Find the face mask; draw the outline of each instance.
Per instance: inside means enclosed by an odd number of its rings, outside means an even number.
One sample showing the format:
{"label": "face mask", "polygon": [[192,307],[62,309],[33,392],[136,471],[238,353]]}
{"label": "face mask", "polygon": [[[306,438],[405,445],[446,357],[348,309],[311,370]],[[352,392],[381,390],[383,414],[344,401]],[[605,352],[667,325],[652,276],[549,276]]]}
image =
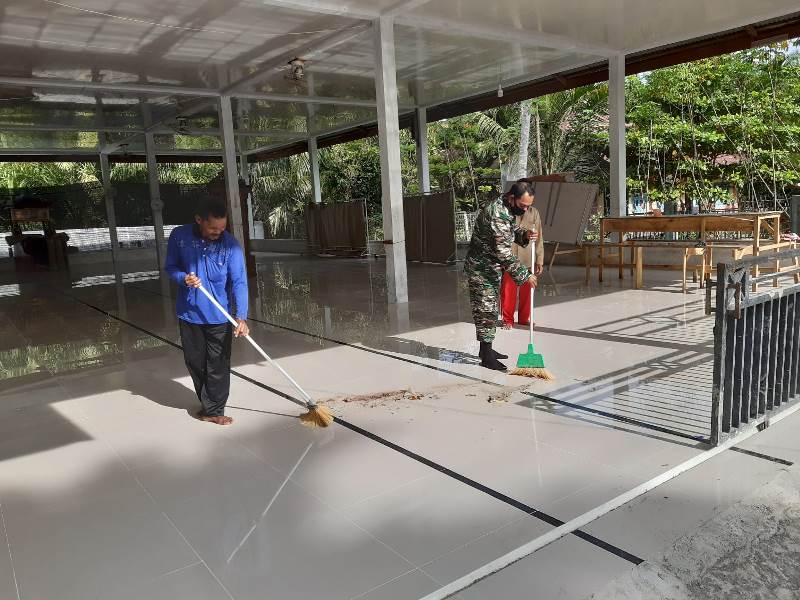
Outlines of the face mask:
{"label": "face mask", "polygon": [[510,205],[509,209],[512,215],[517,216],[521,216],[525,214],[526,210],[515,205]]}

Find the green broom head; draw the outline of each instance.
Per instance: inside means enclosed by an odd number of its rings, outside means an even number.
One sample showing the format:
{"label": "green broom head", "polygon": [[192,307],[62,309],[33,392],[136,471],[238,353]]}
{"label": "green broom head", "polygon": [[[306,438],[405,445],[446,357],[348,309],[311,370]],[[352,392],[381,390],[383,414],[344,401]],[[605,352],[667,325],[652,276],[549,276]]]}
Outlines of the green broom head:
{"label": "green broom head", "polygon": [[519,355],[516,367],[519,369],[543,369],[545,368],[543,356],[541,354],[535,353],[533,344],[529,344],[527,352]]}

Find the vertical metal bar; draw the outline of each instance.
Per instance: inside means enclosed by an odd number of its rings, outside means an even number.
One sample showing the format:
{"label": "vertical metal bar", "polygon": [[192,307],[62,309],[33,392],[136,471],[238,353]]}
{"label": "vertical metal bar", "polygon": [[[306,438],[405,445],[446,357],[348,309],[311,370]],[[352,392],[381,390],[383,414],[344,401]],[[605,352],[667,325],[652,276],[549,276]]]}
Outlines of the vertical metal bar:
{"label": "vertical metal bar", "polygon": [[732,357],[732,369],[730,374],[732,383],[731,404],[731,426],[735,428],[739,427],[741,423],[742,410],[743,368],[744,356],[746,352],[745,341],[745,319],[743,314],[741,318],[733,319],[729,326],[734,329],[735,343],[735,351]]}
{"label": "vertical metal bar", "polygon": [[794,334],[793,336],[794,340],[793,365],[791,369],[791,383],[790,385],[792,398],[800,395],[800,294],[794,294],[795,304],[794,320],[793,325]]}
{"label": "vertical metal bar", "polygon": [[769,304],[771,313],[769,359],[767,370],[767,410],[770,411],[780,404],[775,395],[776,386],[777,362],[780,327],[779,318],[779,302],[776,300],[771,300]]}
{"label": "vertical metal bar", "polygon": [[784,378],[784,387],[785,399],[787,402],[793,399],[794,395],[792,374],[794,370],[794,360],[796,339],[795,336],[795,315],[797,308],[796,302],[797,298],[797,294],[792,294],[787,297],[786,334],[785,357]]}
{"label": "vertical metal bar", "polygon": [[764,304],[760,303],[752,307],[753,319],[753,353],[751,359],[751,368],[750,379],[751,383],[750,402],[750,417],[754,418],[762,414],[763,410],[760,405],[760,379],[762,358],[763,338]]}
{"label": "vertical metal bar", "polygon": [[745,423],[749,422],[751,408],[752,370],[754,351],[754,328],[755,306],[747,306],[743,308],[743,314],[740,320],[743,324],[742,369],[742,373],[740,409],[741,422]]}
{"label": "vertical metal bar", "polygon": [[772,341],[772,302],[768,301],[762,304],[763,308],[762,342],[761,355],[761,365],[759,379],[759,414],[763,415],[772,408],[769,399],[769,369]]}
{"label": "vertical metal bar", "polygon": [[723,305],[725,312],[725,320],[727,321],[726,332],[726,352],[724,358],[724,365],[725,365],[722,395],[722,433],[729,433],[731,429],[733,405],[734,377],[735,359],[737,351],[736,342],[736,320],[727,315],[726,305]]}
{"label": "vertical metal bar", "polygon": [[788,391],[786,383],[785,375],[788,374],[787,367],[787,355],[788,347],[787,340],[788,318],[788,297],[784,296],[778,299],[779,323],[779,335],[777,347],[776,386],[776,405],[782,404],[788,401]]}
{"label": "vertical metal bar", "polygon": [[719,264],[717,274],[714,338],[714,346],[712,400],[711,429],[710,442],[714,447],[720,443],[723,431],[723,410],[722,406],[724,394],[723,384],[725,376],[725,359],[727,352],[727,347],[726,288],[727,270],[724,264]]}

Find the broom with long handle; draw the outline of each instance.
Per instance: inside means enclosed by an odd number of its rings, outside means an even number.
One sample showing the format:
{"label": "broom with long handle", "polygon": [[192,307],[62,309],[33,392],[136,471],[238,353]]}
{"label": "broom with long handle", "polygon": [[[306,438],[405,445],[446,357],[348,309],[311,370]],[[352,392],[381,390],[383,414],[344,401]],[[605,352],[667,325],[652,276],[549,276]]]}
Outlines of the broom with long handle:
{"label": "broom with long handle", "polygon": [[[527,352],[519,355],[516,367],[511,373],[513,375],[523,376],[548,380],[554,380],[555,378],[545,367],[543,356],[535,352],[534,345],[534,305],[535,287],[531,285],[530,298],[529,343]],[[535,269],[536,259],[535,248],[536,242],[531,239],[531,268]]]}
{"label": "broom with long handle", "polygon": [[[263,358],[267,360],[270,365],[275,368],[290,382],[303,398],[306,407],[308,411],[299,417],[302,424],[313,427],[327,427],[333,422],[334,417],[326,407],[318,405],[304,389],[278,364],[254,341],[250,335],[244,336],[247,340]],[[209,300],[226,318],[235,327],[239,325],[236,321],[219,303],[209,291],[201,285],[195,289],[199,289]]]}

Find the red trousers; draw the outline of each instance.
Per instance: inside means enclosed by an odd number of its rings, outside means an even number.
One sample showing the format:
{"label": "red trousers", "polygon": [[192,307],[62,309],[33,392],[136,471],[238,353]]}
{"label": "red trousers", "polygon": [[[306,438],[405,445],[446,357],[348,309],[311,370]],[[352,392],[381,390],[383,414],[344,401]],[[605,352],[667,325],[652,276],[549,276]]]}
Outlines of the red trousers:
{"label": "red trousers", "polygon": [[519,300],[518,315],[518,323],[527,325],[530,321],[530,303],[531,285],[527,282],[519,286],[515,282],[511,276],[506,272],[503,273],[500,294],[500,299],[502,318],[505,324],[514,324],[514,313]]}

